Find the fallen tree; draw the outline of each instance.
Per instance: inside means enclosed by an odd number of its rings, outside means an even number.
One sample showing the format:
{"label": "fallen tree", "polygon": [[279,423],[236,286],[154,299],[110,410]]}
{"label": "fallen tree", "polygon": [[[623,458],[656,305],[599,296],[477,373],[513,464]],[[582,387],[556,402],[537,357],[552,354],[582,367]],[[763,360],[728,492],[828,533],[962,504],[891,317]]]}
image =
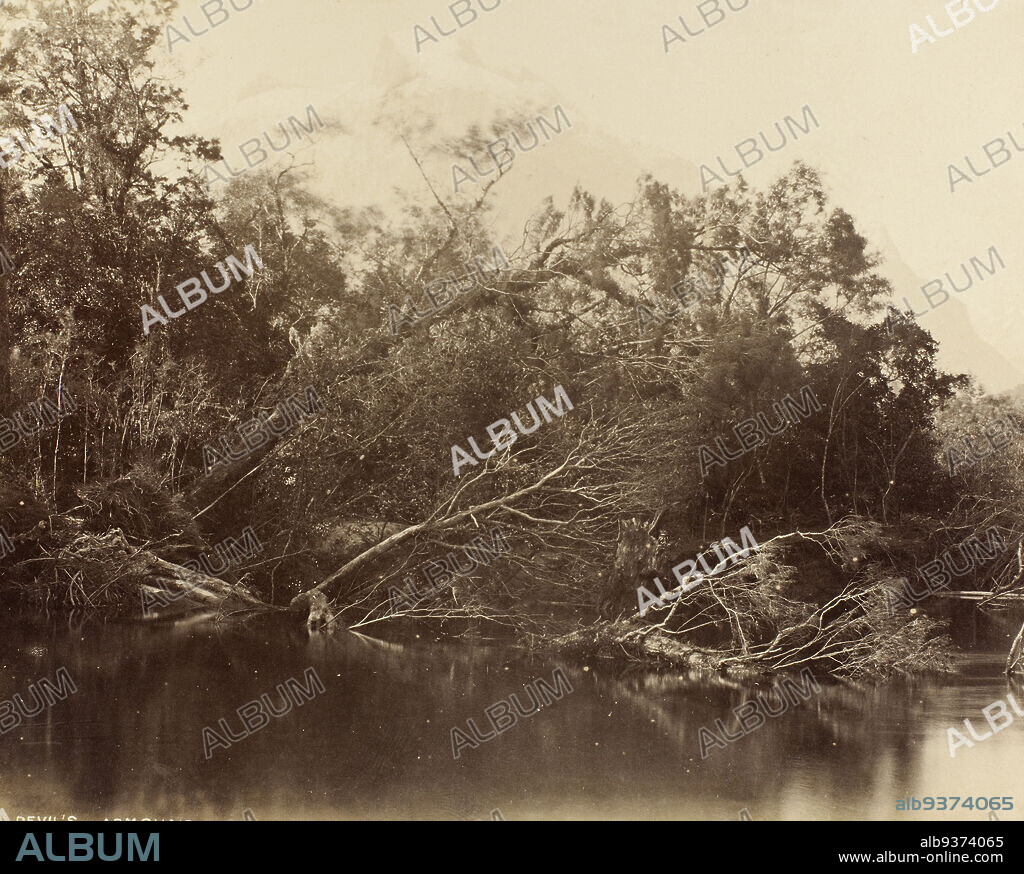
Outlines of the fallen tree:
{"label": "fallen tree", "polygon": [[[597,624],[553,640],[551,646],[583,656],[622,655],[674,665],[748,673],[770,673],[812,664],[836,676],[879,678],[891,673],[951,669],[951,648],[942,634],[944,625],[917,612],[892,610],[894,588],[900,584],[891,568],[880,562],[862,562],[867,545],[876,541],[884,550],[885,540],[878,525],[849,517],[821,532],[794,532],[767,539],[756,552],[721,573],[706,578],[671,602],[650,608],[650,618],[641,617],[637,611],[625,619]],[[802,579],[810,565],[792,553],[799,544],[813,544],[837,571],[830,585],[839,589],[820,603],[810,597]]]}
{"label": "fallen tree", "polygon": [[81,533],[52,552],[44,547],[37,561],[48,568],[30,581],[18,585],[31,600],[58,607],[109,607],[134,609],[139,603],[146,606],[147,596],[154,601],[165,595],[198,607],[234,605],[249,608],[265,606],[242,585],[229,583],[160,558],[147,549],[131,546],[119,528],[102,534]]}
{"label": "fallen tree", "polygon": [[[530,447],[513,454],[506,451],[488,460],[478,472],[457,483],[424,520],[406,526],[359,553],[312,588],[293,598],[290,608],[301,611],[317,591],[326,595],[343,583],[349,584],[334,600],[339,613],[350,612],[353,626],[414,613],[391,610],[386,586],[408,566],[408,560],[375,576],[367,576],[368,569],[394,553],[401,546],[423,543],[451,547],[441,539],[448,534],[476,534],[484,524],[499,525],[520,548],[507,561],[535,586],[564,587],[582,571],[596,576],[602,566],[605,544],[616,518],[641,506],[641,488],[629,474],[637,462],[637,451],[631,447],[636,440],[638,427],[594,420],[583,424],[558,463],[544,470],[530,463],[537,447]],[[523,612],[494,609],[471,597],[462,605],[430,609],[430,617],[509,617]],[[501,491],[510,482],[519,487]]]}

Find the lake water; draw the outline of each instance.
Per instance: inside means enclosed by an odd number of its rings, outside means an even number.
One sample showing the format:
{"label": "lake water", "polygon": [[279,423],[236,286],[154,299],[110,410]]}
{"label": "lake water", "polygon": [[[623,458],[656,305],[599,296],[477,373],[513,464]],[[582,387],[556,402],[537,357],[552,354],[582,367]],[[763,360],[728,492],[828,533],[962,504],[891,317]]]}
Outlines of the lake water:
{"label": "lake water", "polygon": [[[1015,808],[998,818],[1018,821],[1024,801],[1024,718],[1015,716],[1008,728],[950,757],[946,730],[969,718],[980,735],[989,731],[981,709],[1012,692],[1024,710],[1024,690],[1000,674],[1019,617],[958,621],[954,632],[965,653],[960,673],[871,686],[831,685],[702,761],[697,734],[721,717],[732,732],[738,731],[730,710],[769,685],[646,670],[624,663],[530,656],[504,646],[441,642],[426,634],[391,643],[349,634],[310,637],[277,614],[238,624],[33,620],[0,614],[0,700],[19,692],[31,707],[29,685],[66,667],[78,690],[0,736],[0,805],[9,816],[241,820],[246,809],[258,820],[415,819],[489,819],[496,808],[506,820],[601,818],[736,820],[745,808],[754,820],[988,819],[986,811],[897,812],[896,800],[910,796],[1012,796]],[[451,729],[472,719],[482,732],[490,731],[484,709],[515,694],[529,706],[523,686],[562,667],[574,690],[453,760]],[[275,687],[311,668],[323,682],[325,691],[245,737],[235,710],[265,693],[280,703]],[[240,739],[204,758],[203,731],[223,718]]]}

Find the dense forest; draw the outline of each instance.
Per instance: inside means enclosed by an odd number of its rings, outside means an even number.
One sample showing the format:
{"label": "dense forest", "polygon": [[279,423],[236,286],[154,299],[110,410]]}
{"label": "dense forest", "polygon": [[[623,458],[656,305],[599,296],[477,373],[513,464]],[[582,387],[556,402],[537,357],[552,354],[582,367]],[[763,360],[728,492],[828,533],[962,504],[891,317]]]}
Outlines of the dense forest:
{"label": "dense forest", "polygon": [[[948,555],[969,567],[938,588],[1004,599],[1020,586],[1024,449],[1010,399],[987,396],[965,376],[941,372],[930,333],[893,309],[880,258],[810,167],[797,163],[764,191],[736,182],[694,198],[644,176],[629,203],[613,204],[578,189],[566,204],[541,203],[517,239],[494,239],[491,193],[515,180],[502,168],[472,196],[449,196],[444,178],[396,217],[326,202],[299,170],[256,168],[208,191],[202,168],[222,157],[219,142],[190,131],[182,91],[154,73],[171,3],[138,0],[114,12],[90,12],[84,0],[35,5],[4,28],[0,80],[0,425],[0,522],[4,535],[0,587],[5,603],[37,611],[79,609],[158,619],[201,607],[234,614],[275,608],[312,627],[382,634],[414,625],[435,634],[508,635],[524,644],[669,663],[772,672],[812,662],[835,675],[874,676],[948,666],[953,649],[919,568]],[[672,568],[747,528],[758,545],[681,596],[640,614],[639,587],[676,586]],[[1005,440],[975,463],[963,463],[965,434],[978,446],[991,422],[1003,418]],[[490,137],[474,129],[457,144],[459,154],[482,153]],[[411,162],[430,146],[411,140]]]}

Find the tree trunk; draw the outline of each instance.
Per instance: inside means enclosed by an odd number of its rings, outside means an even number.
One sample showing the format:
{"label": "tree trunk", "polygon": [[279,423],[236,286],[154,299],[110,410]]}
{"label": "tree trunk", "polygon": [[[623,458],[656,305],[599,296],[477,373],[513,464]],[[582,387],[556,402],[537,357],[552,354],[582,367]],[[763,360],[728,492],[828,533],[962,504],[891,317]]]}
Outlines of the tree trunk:
{"label": "tree trunk", "polygon": [[1014,671],[1021,656],[1022,645],[1024,645],[1024,623],[1023,623],[1013,642],[1008,656],[1005,671],[1006,675],[1010,675]]}
{"label": "tree trunk", "polygon": [[[244,457],[216,467],[209,476],[197,481],[185,494],[185,499],[190,506],[195,507],[197,511],[193,518],[197,518],[210,509],[256,469],[277,446],[284,439],[294,434],[298,425],[281,434],[275,434],[268,429],[263,432],[268,438],[267,442],[248,453]],[[276,408],[269,420],[278,428],[285,420]]]}
{"label": "tree trunk", "polygon": [[207,606],[217,605],[232,599],[251,607],[264,606],[262,602],[240,586],[234,586],[222,580],[161,559],[151,553],[143,551],[132,556],[128,563],[129,572],[134,576],[145,578],[150,589],[166,598],[169,592],[173,601],[183,597]]}

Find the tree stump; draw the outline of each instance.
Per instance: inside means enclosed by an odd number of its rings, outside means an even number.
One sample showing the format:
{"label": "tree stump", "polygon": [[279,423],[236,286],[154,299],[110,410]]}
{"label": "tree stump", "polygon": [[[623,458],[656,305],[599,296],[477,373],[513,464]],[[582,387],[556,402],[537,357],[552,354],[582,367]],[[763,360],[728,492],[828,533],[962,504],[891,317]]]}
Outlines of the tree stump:
{"label": "tree stump", "polygon": [[330,608],[326,597],[322,591],[317,589],[312,589],[301,593],[293,598],[289,605],[289,610],[295,612],[306,613],[306,626],[308,630],[312,630],[325,627],[331,618]]}
{"label": "tree stump", "polygon": [[651,527],[635,517],[620,523],[614,566],[611,577],[602,592],[599,607],[601,618],[612,621],[638,609],[637,588],[657,573],[658,542],[651,534]]}

